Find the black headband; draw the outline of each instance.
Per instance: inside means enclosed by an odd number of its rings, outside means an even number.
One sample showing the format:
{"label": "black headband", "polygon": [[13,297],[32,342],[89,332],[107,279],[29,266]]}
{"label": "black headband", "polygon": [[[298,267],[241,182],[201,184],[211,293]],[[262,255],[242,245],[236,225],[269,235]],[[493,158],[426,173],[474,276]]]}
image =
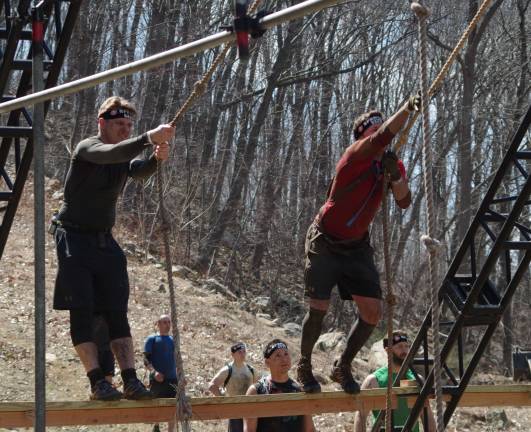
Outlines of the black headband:
{"label": "black headband", "polygon": [[264,358],[270,358],[273,353],[277,350],[279,349],[283,349],[287,350],[288,348],[286,344],[282,342],[278,342],[276,343],[271,345],[267,347],[264,353]]}
{"label": "black headband", "polygon": [[[393,343],[393,345],[398,343],[405,342],[407,343],[408,341],[407,335],[401,334],[395,334],[392,339]],[[388,345],[388,339],[386,338],[384,338],[384,347],[387,347]]]}
{"label": "black headband", "polygon": [[106,111],[99,116],[99,117],[104,119],[107,120],[121,118],[134,118],[135,116],[134,112],[131,111],[127,109],[123,108],[119,108],[111,109]]}
{"label": "black headband", "polygon": [[246,349],[246,345],[242,342],[241,342],[234,344],[231,348],[231,353],[234,353],[240,350],[244,350]]}
{"label": "black headband", "polygon": [[373,125],[379,125],[383,123],[383,118],[379,115],[375,114],[370,117],[357,127],[355,131],[354,130],[354,135],[355,139],[358,139],[365,131],[366,130]]}

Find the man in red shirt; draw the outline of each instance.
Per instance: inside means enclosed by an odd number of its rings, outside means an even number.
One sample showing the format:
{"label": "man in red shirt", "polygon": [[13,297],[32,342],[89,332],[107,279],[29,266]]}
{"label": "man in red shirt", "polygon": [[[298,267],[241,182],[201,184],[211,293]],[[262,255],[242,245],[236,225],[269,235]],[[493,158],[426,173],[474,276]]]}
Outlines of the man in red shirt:
{"label": "man in red shirt", "polygon": [[393,195],[399,207],[405,209],[411,204],[411,196],[403,164],[392,151],[386,149],[394,137],[406,123],[409,113],[419,109],[420,99],[418,95],[410,98],[397,112],[384,122],[382,114],[377,111],[370,111],[357,118],[354,123],[354,143],[347,148],[336,166],[336,174],[328,193],[326,201],[308,230],[305,248],[305,295],[309,300],[309,309],[303,321],[301,345],[301,357],[297,366],[298,379],[305,392],[320,392],[320,385],[312,374],[311,355],[315,344],[321,333],[322,323],[328,309],[332,289],[337,284],[341,299],[356,302],[359,311],[358,318],[349,332],[345,350],[332,366],[331,379],[339,383],[345,392],[358,393],[361,389],[352,376],[351,364],[355,356],[370,336],[382,315],[382,298],[378,273],[373,260],[373,250],[369,243],[368,228],[381,204],[384,191],[384,176],[388,178]]}

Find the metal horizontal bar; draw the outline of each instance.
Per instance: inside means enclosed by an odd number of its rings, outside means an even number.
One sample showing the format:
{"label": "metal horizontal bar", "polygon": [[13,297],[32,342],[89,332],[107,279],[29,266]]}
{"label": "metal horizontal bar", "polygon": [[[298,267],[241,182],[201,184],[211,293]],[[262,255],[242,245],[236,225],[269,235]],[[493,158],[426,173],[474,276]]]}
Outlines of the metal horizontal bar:
{"label": "metal horizontal bar", "polygon": [[[361,390],[360,395],[350,395],[343,392],[327,392],[315,394],[298,393],[250,396],[195,398],[191,398],[192,420],[214,420],[234,418],[256,418],[258,413],[263,417],[333,413],[360,410],[380,410],[385,408],[386,398],[386,389]],[[173,419],[175,412],[175,399],[157,399],[150,401],[82,402],[47,402],[46,424],[50,426],[114,424],[167,422]],[[509,385],[507,386],[469,386],[458,404],[463,407],[508,406],[531,406],[531,385]],[[0,406],[0,428],[32,427],[34,404],[30,402],[2,402]],[[412,406],[418,394],[418,387],[393,388],[393,407],[396,403],[396,395],[400,395],[407,399],[408,406]],[[451,395],[445,395],[443,400],[449,400]]]}
{"label": "metal horizontal bar", "polygon": [[9,201],[13,195],[13,193],[11,192],[0,192],[0,201]]}
{"label": "metal horizontal bar", "polygon": [[519,151],[517,152],[516,153],[516,158],[520,159],[524,159],[531,160],[531,151]]}
{"label": "metal horizontal bar", "polygon": [[506,249],[521,250],[531,250],[531,241],[506,241],[505,243],[504,241],[504,246]]}
{"label": "metal horizontal bar", "polygon": [[[23,40],[27,40],[31,41],[32,39],[32,31],[30,30],[22,30],[19,34],[19,39]],[[6,28],[0,28],[0,39],[7,39],[9,32]]]}
{"label": "metal horizontal bar", "polygon": [[[31,71],[32,69],[32,60],[22,59],[16,59],[18,60],[13,60],[12,65],[12,69],[17,70],[27,71]],[[53,64],[53,62],[49,60],[45,60],[44,62],[43,60],[43,67],[45,71],[49,70]]]}
{"label": "metal horizontal bar", "polygon": [[33,131],[32,127],[14,126],[0,126],[0,137],[17,138],[26,138],[31,137]]}
{"label": "metal horizontal bar", "polygon": [[[491,203],[492,204],[504,203],[514,201],[519,197],[517,196],[503,196],[505,197],[501,197],[493,199]],[[531,201],[527,201],[526,204],[527,205],[531,204]]]}
{"label": "metal horizontal bar", "polygon": [[[130,75],[140,71],[151,69],[172,61],[199,53],[227,42],[235,42],[235,35],[227,30],[207,37],[140,60],[67,83],[25,96],[0,104],[0,113],[3,113],[70,94],[110,81]],[[261,25],[267,29],[288,21],[294,20],[324,9],[344,3],[347,0],[308,0],[266,16],[260,20]]]}

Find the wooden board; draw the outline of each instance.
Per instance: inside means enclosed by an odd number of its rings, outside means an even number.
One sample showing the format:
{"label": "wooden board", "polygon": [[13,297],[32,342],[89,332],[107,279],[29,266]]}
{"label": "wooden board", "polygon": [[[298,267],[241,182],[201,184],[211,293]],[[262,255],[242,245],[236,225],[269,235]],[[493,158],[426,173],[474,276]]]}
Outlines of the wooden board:
{"label": "wooden board", "polygon": [[[191,398],[193,414],[192,420],[210,420],[260,416],[260,417],[308,414],[333,413],[350,411],[380,409],[385,408],[385,399],[386,389],[362,390],[359,395],[349,395],[343,392],[325,392],[318,394],[290,394],[226,397]],[[87,401],[65,402],[47,402],[46,422],[48,426],[89,425],[128,423],[145,423],[166,422],[172,418],[175,410],[175,399],[157,399],[150,401],[131,401],[101,402]],[[459,406],[473,407],[496,406],[531,406],[531,385],[512,385],[508,386],[469,386],[461,399]],[[33,423],[34,402],[0,402],[0,427],[31,427]],[[418,390],[414,387],[393,388],[395,404],[397,394],[408,399],[408,405],[412,406],[416,398],[415,394]]]}

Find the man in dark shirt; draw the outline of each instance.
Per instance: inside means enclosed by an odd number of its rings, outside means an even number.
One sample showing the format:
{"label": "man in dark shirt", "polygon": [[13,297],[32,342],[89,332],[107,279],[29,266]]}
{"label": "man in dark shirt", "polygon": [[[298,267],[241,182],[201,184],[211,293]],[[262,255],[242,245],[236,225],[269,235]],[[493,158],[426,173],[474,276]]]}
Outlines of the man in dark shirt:
{"label": "man in dark shirt", "polygon": [[384,171],[390,181],[390,188],[399,207],[405,209],[410,205],[411,197],[403,164],[392,151],[385,151],[393,138],[404,125],[410,112],[418,109],[421,98],[417,95],[409,99],[397,112],[384,122],[382,114],[377,111],[370,111],[357,118],[354,123],[354,143],[347,148],[336,166],[336,173],[325,202],[308,230],[305,248],[305,295],[309,300],[309,309],[303,321],[301,344],[301,357],[297,366],[298,381],[302,384],[304,392],[320,392],[320,386],[312,373],[311,358],[313,348],[321,333],[323,321],[329,306],[331,291],[336,284],[342,299],[357,302],[359,316],[349,332],[345,349],[339,358],[334,361],[330,379],[339,383],[345,392],[357,393],[361,390],[351,373],[351,364],[355,356],[370,336],[382,314],[381,292],[378,273],[373,260],[373,250],[369,243],[368,228],[380,206],[384,192]]}
{"label": "man in dark shirt", "polygon": [[[301,392],[298,384],[290,378],[288,374],[292,364],[290,355],[287,344],[283,341],[279,339],[274,339],[265,346],[264,353],[264,361],[270,372],[270,375],[263,377],[255,384],[250,386],[246,394],[251,395],[289,393]],[[301,415],[299,416],[286,416],[254,418],[248,418],[244,419],[244,432],[315,432],[313,421],[311,415]]]}
{"label": "man in dark shirt", "polygon": [[[113,237],[111,231],[115,223],[117,201],[128,178],[146,178],[156,171],[157,161],[167,160],[169,153],[169,140],[174,136],[175,128],[164,124],[137,137],[130,138],[136,111],[131,103],[121,97],[111,97],[102,104],[98,113],[98,135],[81,141],[74,150],[64,189],[64,201],[55,221],[56,228],[55,237],[58,260],[58,268],[54,296],[54,309],[70,310],[70,327],[72,342],[86,371],[91,384],[91,400],[115,400],[124,397],[130,399],[145,399],[153,397],[136,376],[133,344],[127,314],[129,287],[125,255]],[[98,362],[98,351],[93,339],[93,317],[95,313],[102,316],[107,324],[112,350],[120,367],[124,388],[123,395],[106,380]],[[134,159],[145,150],[152,149],[152,154],[146,159]]]}

